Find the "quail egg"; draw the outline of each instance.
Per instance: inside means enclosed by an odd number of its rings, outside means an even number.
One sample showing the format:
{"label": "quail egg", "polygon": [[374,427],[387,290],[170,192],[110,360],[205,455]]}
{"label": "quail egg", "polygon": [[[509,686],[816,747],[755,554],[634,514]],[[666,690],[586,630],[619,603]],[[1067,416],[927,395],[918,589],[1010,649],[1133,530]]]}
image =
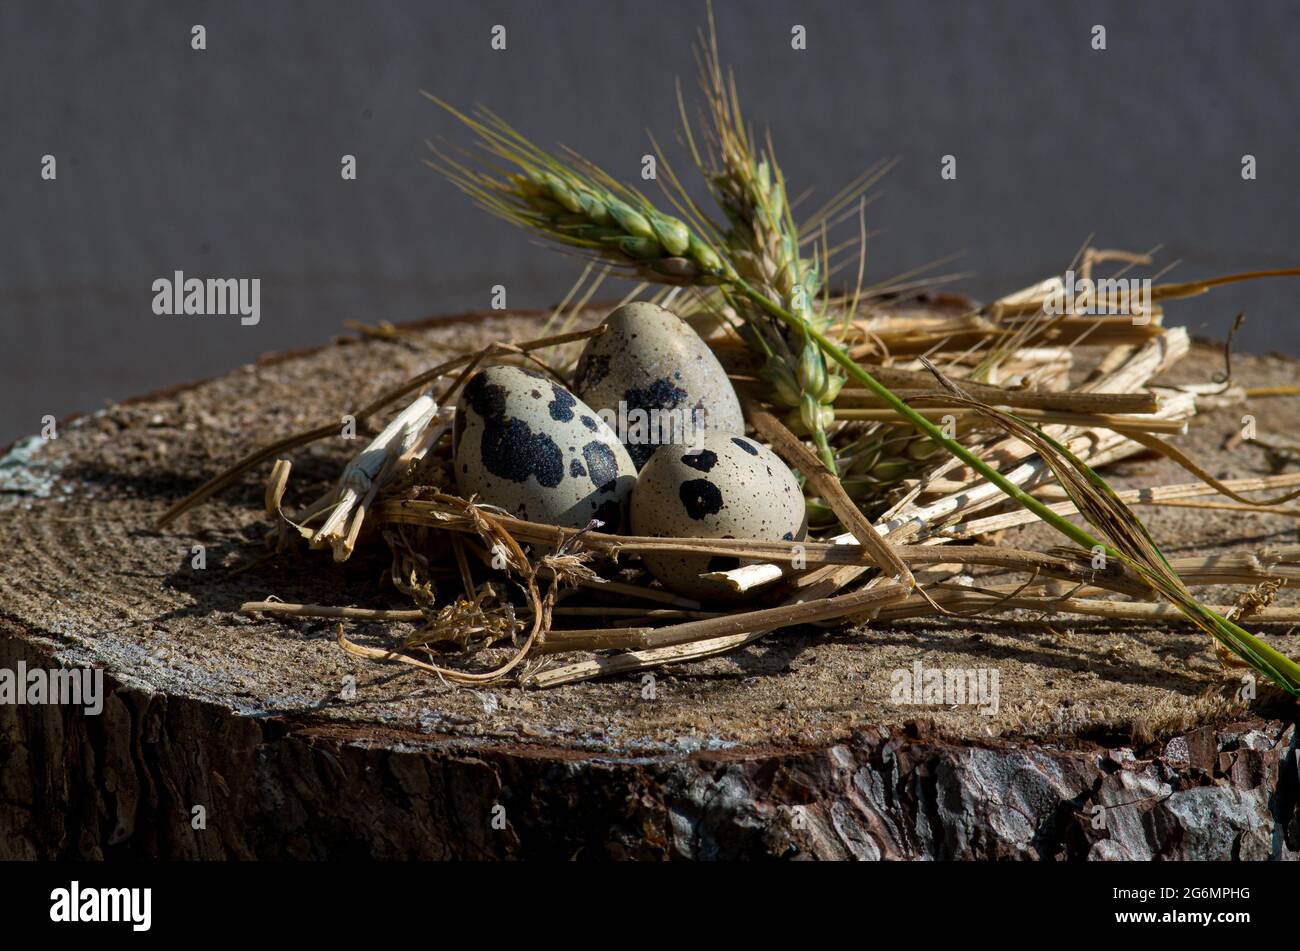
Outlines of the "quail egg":
{"label": "quail egg", "polygon": [[[704,434],[693,447],[661,447],[641,470],[631,496],[631,530],[634,535],[802,541],[806,533],[804,496],[793,473],[771,450],[741,435],[714,432]],[[743,563],[736,557],[667,553],[646,553],[642,559],[654,577],[671,590],[699,600],[725,600],[736,596],[724,582],[702,578],[701,573],[734,569]]]}
{"label": "quail egg", "polygon": [[521,519],[574,528],[585,527],[593,517],[604,523],[603,531],[617,533],[624,528],[628,496],[636,479],[636,470],[629,455],[612,430],[587,405],[550,377],[534,371],[504,364],[483,368],[467,382],[456,407],[452,455],[460,494],[499,507]]}
{"label": "quail egg", "polygon": [[743,434],[744,424],[740,404],[726,373],[708,345],[689,325],[667,309],[648,302],[633,302],[615,309],[605,320],[606,333],[589,340],[575,370],[575,393],[614,424],[638,469],[644,466],[659,444],[691,445],[695,429]]}

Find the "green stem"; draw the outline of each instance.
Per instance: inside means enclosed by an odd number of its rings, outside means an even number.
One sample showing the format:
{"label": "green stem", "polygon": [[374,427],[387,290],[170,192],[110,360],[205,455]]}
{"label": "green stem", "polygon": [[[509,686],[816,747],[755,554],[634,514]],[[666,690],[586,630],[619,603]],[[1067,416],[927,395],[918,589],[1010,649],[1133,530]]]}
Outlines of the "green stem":
{"label": "green stem", "polygon": [[1300,696],[1300,664],[1275,649],[1232,621],[1199,604],[1195,604],[1196,611],[1216,626],[1220,625],[1247,645],[1248,649],[1262,658],[1262,663],[1241,650],[1235,651],[1258,669],[1263,666],[1264,672],[1280,687],[1294,696]]}
{"label": "green stem", "polygon": [[1078,544],[1090,548],[1101,546],[1110,556],[1119,557],[1116,552],[1021,489],[958,442],[946,436],[939,427],[918,413],[872,376],[837,345],[818,330],[781,308],[738,277],[738,285],[758,305],[815,340],[824,353],[845,369],[848,374],[866,387],[917,428],[982,475],[1006,494],[1042,518]]}
{"label": "green stem", "polygon": [[[762,308],[812,337],[827,356],[837,363],[854,379],[861,383],[918,429],[996,486],[1007,495],[1078,544],[1089,549],[1099,548],[1109,556],[1124,561],[1122,555],[1021,489],[958,442],[946,436],[941,429],[913,409],[859,365],[836,344],[815,328],[803,323],[738,278],[738,286]],[[1300,665],[1263,642],[1238,625],[1193,601],[1198,613],[1214,626],[1231,633],[1265,661],[1266,674],[1291,695],[1300,695]]]}
{"label": "green stem", "polygon": [[1081,546],[1089,548],[1102,547],[1110,556],[1119,557],[1118,553],[1007,479],[960,443],[946,436],[938,426],[917,412],[863,369],[836,345],[817,330],[810,330],[811,334],[825,353],[842,366],[849,375],[860,382],[916,427],[987,479],[1007,495],[1034,513]]}
{"label": "green stem", "polygon": [[820,459],[830,473],[837,475],[838,471],[833,451],[830,447],[826,432],[819,426],[812,434],[814,443],[817,449]]}

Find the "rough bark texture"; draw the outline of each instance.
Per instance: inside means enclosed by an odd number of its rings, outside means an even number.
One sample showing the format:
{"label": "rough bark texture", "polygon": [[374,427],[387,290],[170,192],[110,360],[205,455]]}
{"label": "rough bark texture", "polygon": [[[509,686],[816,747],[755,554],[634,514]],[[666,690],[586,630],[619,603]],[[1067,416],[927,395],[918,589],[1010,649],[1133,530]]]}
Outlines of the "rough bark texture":
{"label": "rough bark texture", "polygon": [[[150,525],[167,506],[255,444],[311,426],[459,347],[536,334],[530,315],[494,315],[472,323],[433,325],[398,342],[358,341],[265,361],[215,381],[152,396],[61,425],[57,441],[25,440],[0,459],[0,669],[97,666],[111,691],[97,717],[72,706],[0,704],[0,858],[737,858],[1295,858],[1300,842],[1294,708],[1243,704],[1202,636],[1171,625],[969,620],[784,632],[730,656],[658,672],[658,699],[646,701],[640,680],[623,678],[526,693],[509,685],[476,692],[341,653],[328,623],[241,616],[240,602],[267,598],[380,607],[410,606],[381,584],[387,559],[358,557],[344,566],[294,552],[266,560],[260,472],[162,534]],[[1154,532],[1189,553],[1290,542],[1294,524],[1275,515],[1144,509]],[[891,698],[891,674],[914,663],[1001,671],[1000,710],[900,705]],[[357,446],[327,441],[294,457],[298,502],[323,490]],[[1240,421],[1239,407],[1204,416],[1185,444],[1206,454]],[[1234,362],[1259,383],[1294,380],[1294,362],[1244,356]],[[1140,463],[1114,475],[1121,486],[1186,480],[1165,463]],[[1295,427],[1295,405],[1278,400],[1249,407],[1272,432]],[[1256,474],[1260,458],[1245,449],[1215,456],[1221,476]],[[349,632],[372,644],[392,644],[394,630],[370,623]],[[1221,364],[1208,350],[1188,362],[1202,380]],[[1300,653],[1300,636],[1280,630],[1267,634],[1282,651]],[[1055,544],[1036,529],[1015,536],[1018,544]],[[207,545],[208,568],[192,571],[190,550]],[[339,699],[343,680],[355,681],[355,697]]]}
{"label": "rough bark texture", "polygon": [[[1198,729],[1166,741],[1157,754],[1139,758],[1128,748],[961,742],[930,734],[920,723],[904,730],[867,729],[820,748],[640,756],[606,755],[236,715],[209,704],[115,686],[97,718],[61,706],[0,706],[0,859],[517,858],[1115,859],[1295,859],[1300,844],[1295,726],[1266,720]],[[53,661],[13,637],[0,641],[0,666],[47,665]],[[205,828],[194,829],[195,806],[205,810]]]}

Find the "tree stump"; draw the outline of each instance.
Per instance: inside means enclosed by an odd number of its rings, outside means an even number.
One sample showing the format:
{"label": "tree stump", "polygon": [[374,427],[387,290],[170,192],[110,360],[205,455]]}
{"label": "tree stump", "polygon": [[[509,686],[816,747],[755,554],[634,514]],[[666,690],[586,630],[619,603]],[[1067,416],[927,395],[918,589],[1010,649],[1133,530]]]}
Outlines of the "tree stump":
{"label": "tree stump", "polygon": [[[22,440],[0,457],[0,670],[102,667],[106,694],[97,716],[73,705],[0,703],[0,858],[933,858],[938,859],[1295,858],[1300,845],[1295,708],[1262,690],[1255,701],[1238,699],[1240,672],[1223,668],[1203,636],[1185,627],[1024,616],[779,632],[730,655],[636,676],[542,690],[458,688],[399,665],[366,663],[337,648],[332,622],[241,615],[241,602],[266,599],[359,606],[411,606],[389,585],[382,543],[337,566],[326,552],[268,554],[261,470],[159,533],[152,523],[172,503],[254,446],[320,424],[448,355],[491,342],[539,335],[538,314],[479,314],[409,326],[396,338],[345,339],[311,352],[276,356],[213,380],[140,398],[60,424],[57,440]],[[1139,511],[1172,554],[1208,553],[1293,543],[1294,522],[1273,514],[1144,508]],[[1257,448],[1219,449],[1249,411],[1261,432],[1295,432],[1295,401],[1264,400],[1203,414],[1183,444],[1221,477],[1266,471]],[[924,669],[998,670],[998,710],[900,705],[893,690],[921,664]],[[295,503],[329,484],[358,443],[335,439],[294,454]],[[1191,480],[1168,462],[1142,457],[1109,470],[1122,488]],[[1252,385],[1295,381],[1296,365],[1281,357],[1236,357],[1233,370]],[[1179,380],[1204,379],[1221,366],[1221,352],[1199,345],[1175,372]],[[352,624],[349,637],[392,644],[388,625]],[[1289,655],[1300,654],[1300,636],[1275,627],[1266,636]],[[1044,528],[1013,531],[1017,544],[1052,543]],[[1234,591],[1207,590],[1205,600],[1231,603]]]}

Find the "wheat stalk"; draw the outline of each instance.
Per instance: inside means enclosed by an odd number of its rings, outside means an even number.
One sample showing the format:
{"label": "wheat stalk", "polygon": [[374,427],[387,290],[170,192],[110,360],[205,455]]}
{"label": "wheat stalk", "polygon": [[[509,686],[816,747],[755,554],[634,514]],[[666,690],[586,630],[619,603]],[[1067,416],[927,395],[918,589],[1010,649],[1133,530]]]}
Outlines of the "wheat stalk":
{"label": "wheat stalk", "polygon": [[[1151,591],[1290,693],[1300,695],[1300,667],[1227,618],[1195,601],[1141,524],[1095,472],[1062,445],[1016,417],[963,393],[923,357],[919,359],[951,393],[950,399],[1032,447],[1104,542],[1033,496],[920,413],[874,377],[831,335],[829,322],[815,304],[831,254],[823,237],[821,257],[805,258],[782,176],[769,148],[756,151],[742,120],[733,82],[723,80],[710,13],[709,40],[701,57],[707,115],[703,152],[684,123],[688,144],[729,224],[717,227],[693,204],[662,157],[682,219],[662,213],[642,195],[575,155],[565,162],[533,145],[494,114],[482,109],[475,119],[430,96],[474,131],[489,154],[513,168],[471,166],[436,151],[435,167],[489,211],[552,241],[635,270],[648,280],[697,287],[716,286],[742,319],[741,338],[765,359],[762,373],[779,405],[798,407],[797,421],[811,438],[829,472],[837,463],[825,429],[834,419],[833,402],[847,376],[914,427],[890,475],[942,448],[1008,497],[1084,549],[1100,550],[1137,574]],[[654,648],[679,648],[686,640],[743,641],[786,615],[759,611],[721,627],[708,621],[692,621],[673,632],[661,631],[645,643]],[[911,585],[883,585],[879,593],[870,584],[851,595],[825,598],[826,617],[840,616],[849,606],[905,598]],[[1038,307],[1029,306],[1033,319],[1017,326],[978,366],[977,375],[1026,344],[1041,328]],[[855,445],[874,474],[885,460],[884,443]],[[1199,286],[1175,289],[1164,296],[1202,292]],[[861,479],[863,491],[873,491],[881,480]],[[839,571],[861,573],[854,566]]]}
{"label": "wheat stalk", "polygon": [[[698,143],[679,92],[683,132],[692,156],[730,224],[722,237],[739,277],[810,327],[827,325],[826,312],[814,306],[823,285],[818,261],[803,255],[784,180],[770,143],[762,150],[755,148],[744,122],[733,77],[722,74],[714,23],[710,8],[707,37],[701,34],[698,55],[705,110]],[[841,373],[829,371],[822,351],[807,333],[773,318],[744,297],[732,299],[745,319],[741,336],[766,358],[760,374],[768,384],[773,402],[790,410],[786,423],[811,438],[830,472],[837,471],[826,430],[834,418],[833,402],[845,380]]]}
{"label": "wheat stalk", "polygon": [[513,166],[511,170],[485,164],[476,166],[457,159],[429,143],[435,158],[425,161],[490,213],[551,241],[633,271],[652,282],[675,285],[702,286],[727,282],[733,270],[709,241],[678,218],[662,213],[637,190],[620,184],[601,169],[575,155],[567,162],[535,146],[498,116],[483,108],[471,117],[430,93],[424,94],[475,132],[487,153]]}
{"label": "wheat stalk", "polygon": [[[702,215],[691,214],[692,224],[659,210],[637,190],[622,185],[598,167],[573,154],[568,162],[535,146],[498,116],[482,108],[472,117],[429,93],[424,94],[471,129],[487,152],[512,168],[468,164],[431,145],[435,157],[427,163],[489,212],[550,241],[632,271],[649,282],[698,288],[721,287],[746,317],[740,335],[773,367],[785,368],[797,362],[782,325],[753,299],[771,294],[775,306],[794,305],[807,320],[805,284],[796,294],[788,274],[799,273],[801,282],[814,279],[793,250],[797,267],[768,284],[767,266],[733,234],[729,240]],[[843,377],[829,383],[824,358],[811,338],[805,338],[798,352],[807,368],[798,375],[810,388],[808,399],[790,374],[773,378],[772,399],[782,405],[809,403],[813,409],[803,414],[814,426],[808,428],[827,467],[835,466],[824,425],[833,415],[819,400],[833,398]],[[746,275],[762,283],[752,284]]]}

